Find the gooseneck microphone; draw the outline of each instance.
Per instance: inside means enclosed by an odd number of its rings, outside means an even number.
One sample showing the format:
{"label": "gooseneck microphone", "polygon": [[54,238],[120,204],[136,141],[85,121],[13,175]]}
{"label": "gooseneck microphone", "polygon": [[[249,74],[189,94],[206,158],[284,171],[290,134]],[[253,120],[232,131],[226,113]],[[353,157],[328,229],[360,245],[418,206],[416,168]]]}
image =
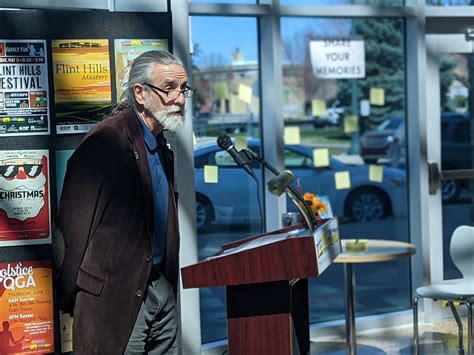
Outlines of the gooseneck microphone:
{"label": "gooseneck microphone", "polygon": [[234,160],[238,166],[242,167],[249,175],[255,178],[254,173],[250,165],[250,161],[246,155],[241,155],[236,149],[231,140],[229,136],[225,134],[221,134],[217,139],[217,144],[222,150],[226,150],[231,156]]}

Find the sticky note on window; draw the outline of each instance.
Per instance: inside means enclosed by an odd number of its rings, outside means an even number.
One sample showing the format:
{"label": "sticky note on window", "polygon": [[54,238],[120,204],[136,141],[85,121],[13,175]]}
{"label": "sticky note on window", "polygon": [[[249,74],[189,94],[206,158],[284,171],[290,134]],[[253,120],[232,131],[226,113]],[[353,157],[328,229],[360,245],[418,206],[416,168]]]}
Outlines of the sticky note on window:
{"label": "sticky note on window", "polygon": [[336,172],[335,175],[335,181],[336,189],[338,190],[345,189],[349,189],[351,186],[350,178],[350,174],[348,171],[345,171],[341,172]]}
{"label": "sticky note on window", "polygon": [[248,104],[251,104],[252,102],[252,88],[248,86],[243,84],[239,84],[238,96],[240,100]]}
{"label": "sticky note on window", "polygon": [[325,100],[315,99],[313,100],[312,101],[312,115],[315,116],[321,116],[325,114],[327,109]]}
{"label": "sticky note on window", "polygon": [[193,131],[193,145],[196,145],[197,141],[194,133]]}
{"label": "sticky note on window", "polygon": [[224,100],[229,98],[229,92],[227,82],[225,82],[221,81],[223,82],[216,82],[214,85],[214,100]]}
{"label": "sticky note on window", "polygon": [[344,133],[348,134],[353,133],[359,131],[358,116],[352,115],[350,116],[345,116],[344,119]]}
{"label": "sticky note on window", "polygon": [[326,147],[321,149],[314,149],[313,152],[313,165],[316,167],[325,167],[329,166],[329,151]]}
{"label": "sticky note on window", "polygon": [[235,140],[235,147],[237,151],[239,151],[243,149],[247,148],[247,137],[245,136],[237,136]]}
{"label": "sticky note on window", "polygon": [[218,183],[218,167],[216,166],[204,165],[204,182],[207,183]]}
{"label": "sticky note on window", "polygon": [[285,144],[300,144],[301,142],[300,132],[300,128],[298,127],[285,127],[284,130],[284,140]]}
{"label": "sticky note on window", "polygon": [[383,180],[383,167],[378,165],[370,165],[369,168],[369,180],[375,182],[379,182],[380,184]]}
{"label": "sticky note on window", "polygon": [[381,106],[385,105],[385,90],[382,88],[371,88],[370,91],[370,102],[372,105]]}

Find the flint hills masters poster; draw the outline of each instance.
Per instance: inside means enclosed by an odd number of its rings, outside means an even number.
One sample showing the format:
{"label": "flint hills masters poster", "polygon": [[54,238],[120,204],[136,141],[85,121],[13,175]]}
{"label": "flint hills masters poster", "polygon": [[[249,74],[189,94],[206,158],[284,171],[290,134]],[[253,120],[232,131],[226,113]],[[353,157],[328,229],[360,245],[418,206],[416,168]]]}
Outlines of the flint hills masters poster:
{"label": "flint hills masters poster", "polygon": [[109,45],[107,39],[65,39],[63,40],[52,40],[52,56],[57,130],[57,134],[80,133],[87,132],[99,121],[110,113],[111,105],[111,87]]}
{"label": "flint hills masters poster", "polygon": [[0,247],[4,246],[51,243],[50,215],[49,185],[48,167],[49,155],[47,150],[21,150],[19,151],[0,151]]}
{"label": "flint hills masters poster", "polygon": [[50,260],[28,261],[4,263],[0,263],[0,354],[27,353],[54,353],[54,345],[53,307],[52,294],[52,264]]}
{"label": "flint hills masters poster", "polygon": [[0,136],[11,136],[30,135],[49,134],[49,117],[48,76],[46,46],[46,40],[0,40]]}
{"label": "flint hills masters poster", "polygon": [[164,39],[117,39],[114,41],[115,55],[115,68],[116,76],[115,80],[116,84],[117,98],[119,98],[126,89],[128,82],[128,76],[134,59],[143,53],[152,50],[163,50],[168,51],[168,41]]}

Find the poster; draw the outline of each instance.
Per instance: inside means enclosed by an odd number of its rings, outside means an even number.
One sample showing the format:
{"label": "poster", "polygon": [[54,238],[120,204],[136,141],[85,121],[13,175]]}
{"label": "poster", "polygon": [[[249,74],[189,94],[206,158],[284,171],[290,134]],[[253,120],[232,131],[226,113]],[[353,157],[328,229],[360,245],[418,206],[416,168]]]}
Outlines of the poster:
{"label": "poster", "polygon": [[0,151],[0,246],[20,245],[46,243],[50,243],[50,215],[48,163],[49,157],[47,150],[22,150],[18,151]]}
{"label": "poster", "polygon": [[0,354],[15,353],[54,353],[54,337],[52,287],[52,264],[50,260],[31,261],[0,263]]}
{"label": "poster", "polygon": [[30,135],[49,134],[49,111],[47,57],[45,40],[0,40],[0,136],[11,136]]}
{"label": "poster", "polygon": [[115,53],[115,66],[116,78],[115,78],[117,94],[117,98],[119,98],[126,88],[128,81],[128,75],[134,59],[143,53],[152,50],[168,50],[168,41],[163,39],[117,39],[114,41]]}
{"label": "poster", "polygon": [[52,53],[54,88],[56,115],[56,129],[58,134],[79,133],[87,132],[99,121],[110,113],[111,107],[111,90],[109,45],[107,39],[66,39],[64,40],[52,40]]}

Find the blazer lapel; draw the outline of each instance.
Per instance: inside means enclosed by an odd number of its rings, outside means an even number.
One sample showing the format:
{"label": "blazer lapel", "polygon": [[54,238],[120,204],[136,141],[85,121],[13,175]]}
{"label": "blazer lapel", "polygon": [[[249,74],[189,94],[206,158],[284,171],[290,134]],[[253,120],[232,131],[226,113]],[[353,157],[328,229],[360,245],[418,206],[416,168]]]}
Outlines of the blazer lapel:
{"label": "blazer lapel", "polygon": [[144,210],[147,233],[152,246],[154,224],[153,221],[154,210],[153,201],[153,193],[150,168],[148,163],[144,139],[138,118],[133,110],[129,109],[126,119],[129,137],[134,156],[140,177],[141,187],[145,211]]}

